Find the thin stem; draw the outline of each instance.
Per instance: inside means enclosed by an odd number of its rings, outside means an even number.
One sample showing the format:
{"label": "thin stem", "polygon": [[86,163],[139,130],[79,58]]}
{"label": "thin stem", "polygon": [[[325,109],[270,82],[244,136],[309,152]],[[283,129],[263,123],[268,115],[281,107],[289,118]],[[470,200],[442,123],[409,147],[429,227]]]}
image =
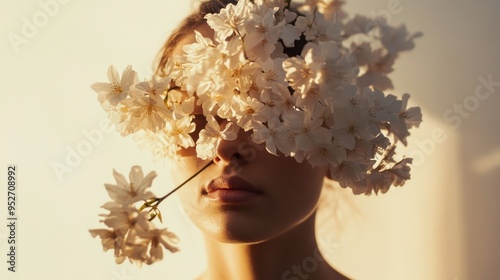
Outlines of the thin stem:
{"label": "thin stem", "polygon": [[204,170],[214,163],[212,159],[209,163],[208,163],[203,167],[186,180],[174,189],[168,193],[164,196],[156,200],[157,202],[155,206],[157,206],[166,198],[172,194],[183,186],[199,174]]}

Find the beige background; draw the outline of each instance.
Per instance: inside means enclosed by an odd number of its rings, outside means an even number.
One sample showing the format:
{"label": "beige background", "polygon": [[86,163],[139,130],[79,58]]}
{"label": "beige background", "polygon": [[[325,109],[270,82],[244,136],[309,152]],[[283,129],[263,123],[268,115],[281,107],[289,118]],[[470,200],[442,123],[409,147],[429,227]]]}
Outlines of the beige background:
{"label": "beige background", "polygon": [[[124,139],[100,125],[107,115],[100,109],[90,86],[95,81],[105,81],[108,64],[114,64],[119,70],[131,63],[142,78],[148,74],[154,56],[170,31],[189,8],[189,1],[61,1],[12,1],[0,0],[0,36],[1,86],[0,119],[3,130],[0,142],[0,185],[6,186],[6,165],[12,163],[18,165],[18,273],[8,273],[5,261],[7,226],[0,226],[0,278],[5,279],[157,279],[190,279],[203,268],[204,260],[199,235],[184,218],[176,198],[171,199],[164,209],[166,225],[182,237],[182,253],[166,256],[164,262],[140,269],[130,265],[115,266],[111,253],[102,253],[99,241],[90,238],[87,229],[97,227],[99,208],[107,199],[103,183],[113,182],[112,168],[127,174],[132,165],[139,164],[147,171],[155,170],[160,174],[154,182],[154,190],[158,195],[170,188],[166,165],[152,162],[149,151],[139,149],[132,139]],[[479,88],[481,100],[474,96],[482,78],[500,82],[499,56],[500,36],[496,15],[500,9],[500,3],[493,0],[442,0],[436,1],[386,0],[351,1],[345,6],[348,13],[385,14],[392,24],[405,23],[411,31],[423,31],[424,37],[417,40],[417,48],[401,57],[392,76],[396,88],[393,94],[412,93],[412,103],[423,107],[424,121],[420,130],[413,135],[405,153],[414,156],[413,178],[404,188],[391,190],[387,196],[355,197],[344,191],[337,192],[340,201],[338,222],[320,232],[319,237],[325,253],[331,257],[332,264],[357,279],[495,279],[499,273],[500,245],[496,237],[500,235],[500,173],[499,86]],[[23,27],[36,20],[39,26],[27,33],[23,42],[17,45],[11,43],[12,34],[23,36]],[[6,224],[6,189],[0,192],[0,216]],[[53,165],[65,165],[70,171],[57,175]],[[86,153],[79,160],[70,154],[79,147]],[[41,6],[50,2],[57,3],[48,15]],[[465,108],[461,115],[456,111],[458,106]],[[85,135],[94,135],[94,144]]]}

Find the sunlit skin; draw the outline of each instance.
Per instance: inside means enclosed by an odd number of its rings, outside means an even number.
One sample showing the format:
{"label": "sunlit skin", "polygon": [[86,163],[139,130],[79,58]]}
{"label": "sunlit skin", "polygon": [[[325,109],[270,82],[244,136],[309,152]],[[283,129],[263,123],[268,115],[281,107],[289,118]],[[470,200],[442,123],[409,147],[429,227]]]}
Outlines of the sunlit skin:
{"label": "sunlit skin", "polygon": [[[315,215],[324,180],[328,173],[326,167],[313,167],[307,162],[299,163],[293,158],[273,155],[267,152],[263,146],[254,144],[250,137],[251,132],[240,131],[235,141],[221,140],[213,164],[178,191],[182,203],[189,217],[203,234],[206,245],[208,263],[207,270],[197,279],[208,280],[239,279],[243,280],[260,279],[347,279],[325,262],[319,253],[315,235]],[[209,181],[221,176],[238,176],[259,190],[259,194],[248,202],[236,204],[226,204],[211,200],[207,196],[204,190]],[[179,183],[207,164],[208,161],[197,158],[195,148],[190,148],[179,151],[180,159],[172,164],[172,173]],[[317,258],[317,268],[311,272],[307,272],[299,266],[309,257]],[[182,46],[195,42],[195,35],[188,35],[176,47],[174,55],[182,55]],[[204,116],[195,118],[197,127],[194,136],[205,126]],[[204,36],[209,37],[213,35],[208,27],[198,29]],[[219,124],[224,128],[225,122],[218,117]]]}

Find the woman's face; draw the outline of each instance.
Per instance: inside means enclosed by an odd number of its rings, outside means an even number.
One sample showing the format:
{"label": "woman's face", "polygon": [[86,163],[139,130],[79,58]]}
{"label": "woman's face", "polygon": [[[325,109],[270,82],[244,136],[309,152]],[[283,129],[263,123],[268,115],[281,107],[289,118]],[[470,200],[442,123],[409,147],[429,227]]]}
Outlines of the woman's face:
{"label": "woman's face", "polygon": [[[256,145],[250,138],[251,132],[240,131],[235,141],[221,140],[213,164],[206,169],[178,191],[182,203],[189,217],[203,233],[220,242],[233,243],[258,243],[284,233],[306,220],[315,210],[321,191],[324,178],[327,173],[327,167],[313,167],[307,162],[299,163],[293,158],[281,156],[277,157],[267,152],[263,145]],[[197,158],[195,148],[189,148],[179,152],[179,160],[172,163],[172,175],[178,185],[209,162]],[[195,42],[194,34],[183,39],[175,49],[174,55],[182,54],[182,46]],[[195,118],[196,128],[193,139],[205,125],[204,116]],[[204,28],[198,30],[205,36],[210,35]],[[221,128],[226,124],[218,118]]]}

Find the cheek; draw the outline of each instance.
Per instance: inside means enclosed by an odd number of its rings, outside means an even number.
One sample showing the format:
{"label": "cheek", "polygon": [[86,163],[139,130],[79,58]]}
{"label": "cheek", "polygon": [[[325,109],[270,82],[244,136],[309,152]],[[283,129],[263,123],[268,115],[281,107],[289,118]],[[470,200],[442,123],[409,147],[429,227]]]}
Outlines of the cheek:
{"label": "cheek", "polygon": [[[188,216],[193,220],[203,215],[203,210],[206,206],[201,199],[201,187],[208,179],[202,173],[192,179],[178,190],[176,193],[179,198],[183,208]],[[196,166],[204,166],[194,158],[190,164],[187,160],[183,159],[183,162],[171,168],[171,179],[175,182],[175,186],[178,186],[191,176],[197,171]]]}
{"label": "cheek", "polygon": [[305,219],[314,212],[318,203],[323,184],[324,177],[323,173],[316,170],[312,171],[307,169],[293,169],[288,172],[282,174],[280,182],[275,179],[276,195],[276,210],[282,213],[281,219],[287,220],[292,224],[300,223],[304,219]]}
{"label": "cheek", "polygon": [[296,200],[302,197],[307,198],[314,198],[321,192],[322,184],[328,169],[327,167],[313,167],[307,162],[298,163],[294,158],[281,156],[277,157],[267,154],[263,155],[264,160],[261,164],[266,166],[265,173],[265,180],[272,182],[272,186],[268,187],[274,189],[284,197]]}
{"label": "cheek", "polygon": [[204,167],[205,167],[208,161],[204,161],[196,157],[183,157],[170,163],[170,177],[173,184],[172,188],[176,187],[182,184],[184,184],[181,188],[177,190],[179,196],[185,203],[192,202],[194,198],[196,198],[200,196],[202,190],[202,186],[207,183],[211,179],[208,177],[209,173],[205,170],[203,171],[196,176],[191,178],[194,174]]}
{"label": "cheek", "polygon": [[294,158],[274,157],[266,159],[266,169],[262,179],[270,193],[275,210],[279,212],[280,218],[293,223],[293,219],[299,221],[308,216],[315,210],[323,187],[323,183],[328,167],[314,168],[306,162],[302,163],[297,163]]}
{"label": "cheek", "polygon": [[197,189],[186,185],[186,186],[180,189],[177,194],[181,202],[183,208],[186,213],[190,218],[192,220],[197,218],[195,217],[199,217],[200,213],[202,213],[202,205],[199,203],[198,198],[199,194]]}
{"label": "cheek", "polygon": [[[323,183],[328,169],[327,167],[319,168],[313,168],[307,163],[297,163],[294,158],[275,157],[270,155],[264,162],[262,157],[256,159],[257,166],[248,173],[256,174],[254,178],[259,180],[265,187],[267,194],[267,200],[257,212],[256,219],[248,219],[244,226],[249,241],[252,237],[254,241],[268,239],[288,231],[298,226],[311,216],[316,210],[323,187]],[[241,224],[234,221],[235,228]]]}

